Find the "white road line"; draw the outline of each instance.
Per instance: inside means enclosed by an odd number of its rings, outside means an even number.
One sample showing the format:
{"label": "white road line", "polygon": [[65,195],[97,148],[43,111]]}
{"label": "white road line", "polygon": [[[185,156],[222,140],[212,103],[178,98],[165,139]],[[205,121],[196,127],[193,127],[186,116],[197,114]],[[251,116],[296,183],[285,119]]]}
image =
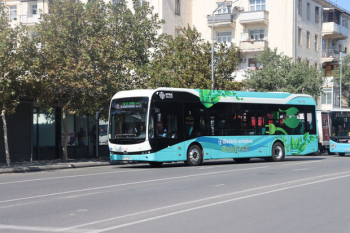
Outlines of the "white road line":
{"label": "white road line", "polygon": [[48,180],[61,179],[71,178],[80,177],[91,176],[98,175],[102,175],[118,173],[130,172],[134,172],[145,171],[143,170],[123,170],[125,171],[120,171],[108,172],[102,173],[86,174],[82,175],[66,176],[59,177],[45,178],[38,179],[24,180],[18,181],[6,182],[0,183],[0,185],[12,184],[21,183],[29,182],[40,181]]}
{"label": "white road line", "polygon": [[74,226],[67,228],[61,231],[65,232],[69,230],[88,226],[116,220],[128,217],[130,217],[138,215],[145,214],[157,211],[162,210],[168,209],[185,205],[197,203],[204,201],[206,201],[225,197],[238,194],[265,189],[283,185],[289,185],[295,183],[321,178],[333,176],[346,174],[350,173],[350,171],[346,172],[336,173],[307,178],[293,181],[282,183],[265,186],[250,189],[219,195],[205,198],[192,201],[185,202],[167,206],[165,206],[157,208],[139,212],[134,213],[116,217],[101,220],[88,223]]}
{"label": "white road line", "polygon": [[60,199],[66,199],[75,198],[79,197],[79,198],[83,196],[92,195],[102,193],[100,192],[95,192],[93,193],[81,194],[73,196],[63,197]]}
{"label": "white road line", "polygon": [[107,228],[96,230],[94,230],[87,233],[100,233],[113,230],[138,224],[155,220],[171,216],[176,215],[183,213],[197,210],[201,209],[215,206],[227,203],[236,201],[264,195],[273,193],[287,190],[316,184],[334,180],[339,179],[346,178],[350,177],[350,175],[343,175],[345,176],[340,176],[332,178],[302,184],[289,187],[281,188],[269,191],[253,194],[241,197],[231,199],[223,201],[220,201],[210,204],[203,205],[178,211],[173,212],[166,214],[156,216],[137,221],[127,223]]}
{"label": "white road line", "polygon": [[[4,229],[13,230],[29,231],[40,232],[62,232],[62,228],[48,227],[44,227],[26,226],[25,226],[7,225],[0,225],[0,229],[6,230]],[[90,230],[84,229],[76,229],[75,231],[69,231],[71,232],[75,232],[77,233],[82,232],[86,232]]]}
{"label": "white road line", "polygon": [[21,198],[0,201],[0,203],[5,203],[17,201],[26,200],[45,197],[55,196],[64,194],[68,194],[95,190],[113,188],[117,187],[133,185],[138,184],[143,184],[155,182],[165,181],[170,180],[183,179],[192,177],[196,177],[209,175],[216,174],[234,172],[252,170],[262,169],[270,166],[265,166],[263,167],[259,167],[240,169],[221,171],[191,175],[172,177],[160,179],[147,180],[121,184],[112,185],[108,186],[103,186],[92,188],[62,192],[56,193],[47,194],[34,196]]}
{"label": "white road line", "polygon": [[300,164],[315,163],[322,162],[322,160],[318,161],[314,161],[304,162],[294,162],[296,163],[292,162],[286,164],[283,164],[283,166],[297,165]]}

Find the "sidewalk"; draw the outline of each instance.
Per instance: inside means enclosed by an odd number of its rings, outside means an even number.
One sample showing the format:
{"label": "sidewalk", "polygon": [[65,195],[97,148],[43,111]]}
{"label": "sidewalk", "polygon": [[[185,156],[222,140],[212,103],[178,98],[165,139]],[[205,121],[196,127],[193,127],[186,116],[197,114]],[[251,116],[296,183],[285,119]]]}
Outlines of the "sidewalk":
{"label": "sidewalk", "polygon": [[[66,162],[62,162],[62,160],[42,160],[30,162],[17,162],[11,163],[10,167],[3,163],[0,163],[0,174],[5,173],[9,173],[30,172],[34,171],[53,170],[59,169],[78,168],[83,167],[104,166],[111,165],[109,158],[95,158],[91,159],[71,159]],[[111,164],[115,165],[120,164],[125,164],[122,162],[116,162]]]}

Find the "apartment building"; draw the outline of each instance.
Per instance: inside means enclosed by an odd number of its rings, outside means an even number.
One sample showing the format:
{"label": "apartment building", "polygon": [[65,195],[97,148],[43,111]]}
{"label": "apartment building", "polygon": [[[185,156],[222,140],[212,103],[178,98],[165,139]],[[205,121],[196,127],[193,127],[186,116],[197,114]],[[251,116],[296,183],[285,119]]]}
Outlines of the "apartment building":
{"label": "apartment building", "polygon": [[[348,28],[350,13],[328,0],[189,0],[148,0],[154,11],[166,22],[158,32],[176,36],[180,34],[180,27],[195,26],[205,40],[223,43],[231,42],[242,50],[239,66],[234,74],[238,81],[242,80],[245,69],[254,69],[260,66],[253,58],[267,47],[272,49],[277,48],[278,52],[293,58],[297,62],[307,62],[311,66],[322,70],[327,78],[324,88],[324,93],[318,101],[318,109],[329,109],[333,107],[339,107],[339,86],[332,82],[333,71],[340,65],[341,53],[348,54],[350,45]],[[32,118],[27,121],[21,130],[23,137],[18,134],[13,134],[14,141],[25,142],[25,147],[17,148],[13,146],[13,152],[19,159],[23,159],[23,154],[31,153],[31,159],[53,159],[59,157],[61,137],[60,112],[49,113],[23,105],[12,119],[14,127],[16,127],[16,117],[20,118],[31,109]],[[96,125],[105,126],[103,122],[98,124],[94,118],[84,116],[68,115],[69,140],[70,144],[69,153],[75,157],[94,157],[97,151],[103,151],[106,146],[100,143],[100,148],[93,144],[91,136],[87,136],[78,142],[75,136],[81,128],[90,135],[96,131]],[[4,0],[9,8],[11,24],[25,23],[29,28],[40,22],[40,13],[49,13],[49,3],[55,0]],[[109,0],[114,4],[119,0]],[[141,5],[147,0],[140,0]],[[343,106],[346,98],[344,94]],[[27,156],[24,160],[28,160]]]}

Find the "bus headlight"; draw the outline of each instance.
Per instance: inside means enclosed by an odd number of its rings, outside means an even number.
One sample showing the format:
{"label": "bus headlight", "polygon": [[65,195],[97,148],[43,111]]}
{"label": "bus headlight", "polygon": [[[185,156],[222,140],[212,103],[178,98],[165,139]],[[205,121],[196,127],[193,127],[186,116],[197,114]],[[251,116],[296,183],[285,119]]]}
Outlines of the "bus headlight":
{"label": "bus headlight", "polygon": [[336,148],[336,145],[332,143],[331,144],[331,148]]}

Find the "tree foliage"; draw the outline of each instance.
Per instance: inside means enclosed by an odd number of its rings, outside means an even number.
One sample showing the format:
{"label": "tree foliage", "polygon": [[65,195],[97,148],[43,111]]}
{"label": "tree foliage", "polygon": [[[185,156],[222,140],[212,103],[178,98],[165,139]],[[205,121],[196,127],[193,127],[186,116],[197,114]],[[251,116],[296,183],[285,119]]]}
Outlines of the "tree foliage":
{"label": "tree foliage", "polygon": [[[161,86],[185,88],[196,88],[211,89],[211,55],[211,44],[201,39],[201,35],[194,26],[193,30],[190,26],[180,29],[180,35],[174,38],[168,35],[162,35],[162,42],[154,53],[153,58],[150,64],[149,71],[150,78],[148,84],[154,88]],[[232,73],[237,69],[240,52],[238,48],[224,43],[219,44],[215,44],[214,57],[216,58],[214,66],[215,81],[214,86],[215,89],[227,89],[240,90],[243,83],[233,82]]]}
{"label": "tree foliage", "polygon": [[4,138],[6,158],[8,166],[10,166],[10,157],[7,138],[6,115],[14,113],[16,108],[18,105],[20,100],[27,95],[30,88],[34,91],[33,80],[33,76],[29,71],[35,64],[36,58],[35,54],[36,50],[35,46],[27,36],[27,32],[25,28],[19,25],[14,28],[11,27],[9,23],[8,8],[4,3],[0,3],[0,91],[1,113],[4,129]]}
{"label": "tree foliage", "polygon": [[117,91],[139,87],[144,75],[143,67],[147,64],[150,50],[155,45],[157,32],[160,27],[161,23],[157,15],[152,15],[152,10],[147,3],[138,7],[138,1],[133,0],[134,9],[129,9],[125,0],[121,0],[114,4],[107,4],[102,0],[96,0],[86,4],[80,3],[54,1],[50,8],[50,14],[43,15],[41,23],[37,25],[36,30],[38,34],[37,43],[40,47],[40,73],[42,92],[40,99],[41,106],[48,107],[60,107],[62,111],[64,132],[63,151],[63,160],[67,160],[67,136],[66,117],[67,113],[75,113],[92,114],[102,106],[108,106],[110,99]]}
{"label": "tree foliage", "polygon": [[268,48],[256,56],[255,60],[260,65],[254,69],[248,69],[245,74],[247,81],[246,83],[248,88],[255,91],[266,92],[272,91],[273,92],[280,92],[301,93],[308,94],[316,98],[322,93],[322,88],[324,81],[324,79],[321,72],[312,67],[308,67],[306,62],[295,64],[290,57],[277,53],[277,49],[272,50]]}

